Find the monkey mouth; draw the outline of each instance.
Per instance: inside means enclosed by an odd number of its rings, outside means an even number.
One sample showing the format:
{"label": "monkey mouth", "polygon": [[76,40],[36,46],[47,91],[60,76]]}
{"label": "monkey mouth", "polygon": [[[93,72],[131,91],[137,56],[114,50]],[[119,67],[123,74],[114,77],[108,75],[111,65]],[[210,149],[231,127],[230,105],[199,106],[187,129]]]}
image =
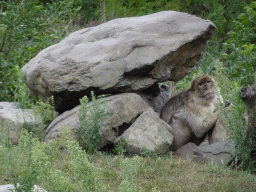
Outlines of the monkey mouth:
{"label": "monkey mouth", "polygon": [[214,97],[214,92],[207,92],[209,93],[205,93],[203,96],[203,97],[208,98]]}

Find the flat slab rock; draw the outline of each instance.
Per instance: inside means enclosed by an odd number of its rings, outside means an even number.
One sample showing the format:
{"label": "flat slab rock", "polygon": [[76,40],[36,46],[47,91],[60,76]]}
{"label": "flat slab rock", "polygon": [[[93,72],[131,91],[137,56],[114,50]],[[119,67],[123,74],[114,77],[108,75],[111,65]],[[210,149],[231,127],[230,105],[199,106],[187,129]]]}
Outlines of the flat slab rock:
{"label": "flat slab rock", "polygon": [[56,109],[59,112],[63,112],[72,108],[79,104],[79,99],[84,95],[90,95],[90,91],[93,90],[98,94],[129,92],[138,92],[147,88],[155,83],[170,80],[177,81],[193,71],[195,63],[199,60],[208,40],[210,39],[215,31],[216,27],[211,21],[202,19],[193,15],[174,11],[165,11],[139,17],[132,17],[115,19],[95,27],[87,28],[74,32],[60,42],[45,49],[27,63],[22,69],[26,77],[27,83],[32,93],[37,94],[44,100],[54,94]]}
{"label": "flat slab rock", "polygon": [[209,144],[202,144],[197,148],[194,150],[191,156],[193,160],[201,162],[213,162],[221,165],[222,164],[226,165],[228,161],[230,161],[232,158],[232,150],[234,150],[234,145],[233,143],[225,142],[215,142],[217,143]]}

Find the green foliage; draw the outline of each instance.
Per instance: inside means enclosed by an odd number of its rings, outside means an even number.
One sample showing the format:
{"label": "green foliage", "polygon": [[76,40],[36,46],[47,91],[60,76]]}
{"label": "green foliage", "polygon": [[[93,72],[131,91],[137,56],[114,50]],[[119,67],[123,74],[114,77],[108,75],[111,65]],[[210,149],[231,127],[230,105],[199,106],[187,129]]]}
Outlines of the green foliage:
{"label": "green foliage", "polygon": [[[70,158],[73,159],[70,163],[71,165],[71,170],[73,174],[75,179],[80,182],[79,183],[83,191],[94,192],[100,192],[104,190],[104,186],[100,179],[99,174],[100,176],[100,170],[95,167],[89,162],[85,152],[82,149],[77,142],[73,141],[66,143],[67,148],[67,152],[70,153]],[[63,137],[63,139],[65,139],[69,140],[68,138]]]}
{"label": "green foliage", "polygon": [[48,121],[53,121],[56,117],[54,105],[54,97],[52,96],[49,98],[48,98],[46,102],[43,102],[40,98],[39,101],[34,105],[33,106],[33,111],[34,109],[35,116],[40,115],[41,119],[42,117],[42,122],[44,123]]}
{"label": "green foliage", "polygon": [[139,1],[135,0],[129,0],[131,1],[125,0],[120,1],[118,0],[109,0],[111,1],[106,1],[106,15],[108,19],[109,20],[115,18],[121,17],[140,16],[149,14],[165,10],[176,10],[176,11],[180,10],[181,6],[180,0],[174,0],[170,2],[166,0],[156,0],[158,1],[150,0],[143,0]]}
{"label": "green foliage", "polygon": [[[9,179],[15,186],[17,191],[30,191],[34,184],[39,183],[41,187],[42,187],[48,191],[65,192],[74,191],[89,191],[87,192],[96,191],[103,191],[103,185],[99,177],[99,169],[95,168],[87,159],[87,154],[80,148],[78,143],[72,139],[70,133],[66,127],[64,127],[61,134],[61,138],[44,143],[40,142],[24,129],[22,132],[18,146],[7,145],[6,141],[2,136],[0,142],[0,175],[9,175]],[[55,165],[60,161],[64,161],[68,169],[64,170],[62,162],[61,167]],[[75,178],[76,183],[73,182]]]}
{"label": "green foliage", "polygon": [[151,151],[145,146],[142,147],[141,155],[144,157],[152,157],[150,158],[156,157],[156,154],[155,154]]}
{"label": "green foliage", "polygon": [[[79,13],[83,22],[83,24],[85,24],[90,20],[100,20],[100,0],[75,0],[74,3],[74,7],[81,7]],[[108,0],[105,1],[108,2]]]}
{"label": "green foliage", "polygon": [[96,99],[96,98],[93,92],[91,92],[91,96],[92,102],[88,104],[88,100],[87,96],[85,96],[81,99],[80,100],[80,104],[81,104],[79,108],[78,114],[80,122],[80,126],[77,128],[76,133],[77,139],[81,146],[84,146],[86,143],[86,147],[87,151],[91,153],[96,151],[97,150],[97,146],[102,140],[102,135],[100,129],[103,125],[104,127],[104,122],[107,116],[108,110],[107,101],[104,99]]}
{"label": "green foliage", "polygon": [[24,75],[21,70],[19,66],[17,65],[16,64],[13,68],[13,72],[14,72],[16,78],[14,80],[14,84],[17,86],[14,91],[15,91],[16,94],[14,96],[14,101],[18,103],[19,106],[17,107],[24,109],[28,109],[32,108],[33,104],[36,102],[36,98],[31,99],[30,96],[30,91],[26,83]]}
{"label": "green foliage", "polygon": [[113,150],[114,153],[118,155],[123,155],[126,151],[125,146],[127,146],[127,140],[121,138],[118,142],[114,149]]}
{"label": "green foliage", "polygon": [[123,180],[121,183],[119,188],[121,192],[135,192],[136,190],[136,185],[137,181],[135,177],[136,177],[138,170],[141,164],[141,158],[137,156],[133,157],[135,158],[129,159],[127,158],[123,160],[121,164],[122,168],[122,171],[121,176]]}
{"label": "green foliage", "polygon": [[161,11],[168,10],[181,11],[196,15],[205,19],[208,19],[214,22],[217,27],[217,30],[214,36],[214,40],[218,40],[224,36],[230,30],[232,21],[243,11],[244,6],[248,5],[248,1],[244,0],[228,0],[224,1],[220,0],[215,1],[209,0],[188,0],[184,1],[178,0],[169,1],[165,0],[143,0],[139,1],[135,0],[121,0],[123,1],[115,0],[106,1],[106,15],[108,20],[119,17],[140,16],[158,12]]}
{"label": "green foliage", "polygon": [[240,162],[239,168],[246,170],[253,170],[253,163],[251,158],[250,153],[252,149],[252,145],[250,143],[250,139],[246,138],[247,126],[244,116],[246,109],[245,105],[240,96],[240,88],[239,84],[235,82],[231,82],[225,73],[225,71],[221,62],[217,60],[216,63],[216,79],[217,85],[220,89],[221,94],[224,100],[228,100],[232,102],[232,107],[228,110],[222,105],[219,106],[220,112],[219,117],[223,124],[230,134],[230,140],[234,141],[235,147],[234,154],[236,162]]}
{"label": "green foliage", "polygon": [[[43,141],[46,133],[45,130],[45,126],[55,119],[57,114],[56,114],[54,106],[54,99],[52,95],[46,102],[43,102],[39,97],[39,99],[36,104],[33,104],[32,107],[34,113],[34,117],[36,122],[40,119],[41,123],[38,127],[38,125],[33,125],[33,127],[27,130],[32,132],[34,134],[32,135],[36,137],[41,141]],[[25,127],[23,126],[23,128],[27,128]]]}
{"label": "green foliage", "polygon": [[189,13],[195,14],[200,17],[213,21],[217,28],[217,30],[213,38],[215,40],[219,40],[219,39],[224,37],[226,33],[230,30],[232,21],[243,11],[243,7],[247,5],[249,3],[245,0],[224,0],[226,1],[219,0],[215,1],[209,0],[189,0],[185,6],[181,6],[187,9]]}
{"label": "green foliage", "polygon": [[6,1],[1,1],[0,4],[1,9],[0,10],[0,100],[7,100],[12,101],[17,93],[19,89],[17,80],[18,76],[17,71],[17,67],[21,68],[41,50],[55,43],[61,39],[67,34],[67,30],[70,26],[70,22],[66,21],[68,18],[71,22],[80,8],[73,8],[73,1],[69,0],[60,0],[49,4],[43,5],[37,0],[24,0],[20,1],[16,0],[8,0]]}
{"label": "green foliage", "polygon": [[238,18],[233,22],[232,29],[228,34],[228,37],[226,41],[223,45],[223,51],[226,52],[222,54],[222,58],[225,59],[225,66],[228,70],[229,76],[237,80],[240,86],[247,86],[253,82],[256,71],[255,69],[256,65],[255,66],[256,58],[256,48],[255,44],[251,43],[252,38],[255,38],[256,34],[256,11],[254,10],[256,7],[256,2],[253,2],[251,6],[245,6],[245,13],[240,14]]}

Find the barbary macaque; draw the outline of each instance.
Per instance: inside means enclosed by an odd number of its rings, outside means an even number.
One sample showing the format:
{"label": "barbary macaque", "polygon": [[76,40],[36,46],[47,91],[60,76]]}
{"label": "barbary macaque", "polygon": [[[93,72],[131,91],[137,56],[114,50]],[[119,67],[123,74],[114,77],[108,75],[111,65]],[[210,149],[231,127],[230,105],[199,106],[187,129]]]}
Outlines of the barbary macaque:
{"label": "barbary macaque", "polygon": [[213,77],[209,75],[201,75],[193,80],[190,87],[175,95],[171,97],[167,103],[162,108],[160,117],[171,126],[171,132],[174,137],[172,150],[175,150],[196,138],[202,138],[204,134],[210,130],[215,124],[218,118],[218,116],[215,112],[217,106],[216,101],[217,101],[217,97],[214,90],[214,85],[215,81]]}

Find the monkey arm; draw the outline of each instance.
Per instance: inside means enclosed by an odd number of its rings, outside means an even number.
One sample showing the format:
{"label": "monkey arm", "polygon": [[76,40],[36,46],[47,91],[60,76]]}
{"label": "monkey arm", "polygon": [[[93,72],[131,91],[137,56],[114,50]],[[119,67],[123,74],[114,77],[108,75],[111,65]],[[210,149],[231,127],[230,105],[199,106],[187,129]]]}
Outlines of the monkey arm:
{"label": "monkey arm", "polygon": [[192,131],[195,135],[195,136],[199,138],[203,136],[205,132],[209,131],[215,124],[218,118],[218,115],[215,113],[210,112],[203,114],[203,115],[190,112],[186,110],[182,110],[177,113],[174,114],[176,117],[177,118],[184,122]]}
{"label": "monkey arm", "polygon": [[196,137],[200,138],[201,137],[215,125],[217,121],[218,117],[216,113],[212,113],[210,114],[206,115],[208,116],[195,117],[195,123],[192,123],[188,122],[190,126]]}

